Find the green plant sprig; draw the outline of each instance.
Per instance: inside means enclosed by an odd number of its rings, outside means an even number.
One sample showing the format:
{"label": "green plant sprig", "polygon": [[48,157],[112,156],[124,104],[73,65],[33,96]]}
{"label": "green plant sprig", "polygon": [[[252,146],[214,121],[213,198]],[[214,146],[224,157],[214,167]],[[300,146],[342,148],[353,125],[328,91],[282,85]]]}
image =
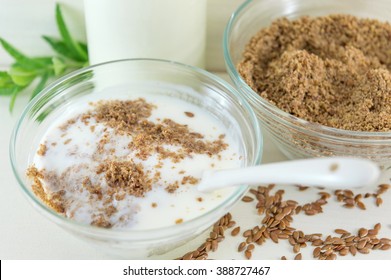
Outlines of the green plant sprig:
{"label": "green plant sprig", "polygon": [[36,79],[40,79],[31,93],[30,100],[34,97],[44,88],[51,78],[60,76],[88,65],[88,57],[87,44],[74,40],[67,27],[63,17],[60,4],[56,4],[55,14],[57,26],[61,37],[61,40],[50,36],[41,36],[49,45],[55,51],[56,55],[45,57],[28,57],[2,38],[0,38],[0,43],[7,53],[15,59],[15,62],[11,65],[9,70],[5,71],[0,71],[0,96],[10,96],[9,109],[12,113],[17,95],[31,85]]}

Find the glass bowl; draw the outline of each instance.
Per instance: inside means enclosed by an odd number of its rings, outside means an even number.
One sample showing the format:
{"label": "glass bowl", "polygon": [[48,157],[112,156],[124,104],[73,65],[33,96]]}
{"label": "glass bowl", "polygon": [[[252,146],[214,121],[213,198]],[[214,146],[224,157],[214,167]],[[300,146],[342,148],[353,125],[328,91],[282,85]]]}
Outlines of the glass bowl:
{"label": "glass bowl", "polygon": [[332,14],[349,14],[359,17],[373,18],[384,21],[391,20],[391,9],[389,9],[389,1],[385,0],[374,1],[358,0],[321,0],[317,1],[307,0],[282,0],[278,1],[268,0],[253,1],[249,0],[242,4],[232,15],[225,30],[223,45],[226,68],[237,88],[254,109],[264,131],[273,141],[285,156],[291,159],[325,156],[357,156],[372,159],[384,167],[391,165],[391,132],[364,132],[343,130],[312,123],[289,114],[281,110],[260,96],[248,86],[235,67],[242,59],[242,55],[246,45],[259,30],[268,26],[276,19],[282,17],[293,19],[303,16],[322,16]]}
{"label": "glass bowl", "polygon": [[[20,118],[13,132],[10,143],[10,157],[14,173],[22,190],[36,210],[61,227],[75,235],[118,257],[138,259],[151,258],[156,258],[176,248],[201,234],[230,210],[235,203],[244,195],[249,186],[240,186],[226,199],[209,211],[200,216],[177,225],[147,230],[115,229],[107,229],[79,223],[60,215],[46,206],[43,202],[34,195],[26,175],[26,170],[31,163],[42,136],[48,128],[52,121],[68,110],[81,98],[109,91],[119,87],[129,89],[151,90],[155,93],[166,95],[189,102],[208,112],[222,123],[238,142],[240,151],[243,156],[242,165],[247,166],[259,164],[262,153],[262,137],[255,114],[246,101],[225,81],[201,69],[169,61],[141,59],[132,59],[109,62],[89,67],[70,74],[51,84],[29,103]],[[172,91],[166,88],[172,84]],[[163,82],[165,86],[161,88]]]}

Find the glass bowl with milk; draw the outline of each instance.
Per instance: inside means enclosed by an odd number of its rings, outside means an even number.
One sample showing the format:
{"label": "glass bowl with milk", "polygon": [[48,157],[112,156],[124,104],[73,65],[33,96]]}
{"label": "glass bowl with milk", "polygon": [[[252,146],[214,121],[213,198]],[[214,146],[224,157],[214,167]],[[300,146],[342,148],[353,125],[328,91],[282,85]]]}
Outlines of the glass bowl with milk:
{"label": "glass bowl with milk", "polygon": [[117,257],[140,259],[151,258],[175,258],[180,256],[177,248],[202,234],[231,209],[247,190],[249,186],[231,187],[209,193],[202,193],[197,190],[197,185],[204,170],[243,167],[260,163],[262,152],[262,136],[254,113],[246,101],[240,97],[234,88],[219,78],[201,69],[169,61],[146,59],[128,59],[99,64],[71,73],[49,86],[30,102],[21,116],[11,138],[10,151],[13,170],[23,192],[38,211],[61,227]]}

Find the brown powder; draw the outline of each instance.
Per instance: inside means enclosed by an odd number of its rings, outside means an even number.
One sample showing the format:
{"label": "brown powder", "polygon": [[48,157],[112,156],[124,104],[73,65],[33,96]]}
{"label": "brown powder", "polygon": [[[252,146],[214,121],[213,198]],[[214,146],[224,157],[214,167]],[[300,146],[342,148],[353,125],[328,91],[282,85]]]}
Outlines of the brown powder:
{"label": "brown powder", "polygon": [[102,198],[102,190],[100,186],[93,185],[90,179],[91,178],[86,177],[83,181],[82,184],[84,188],[88,190],[91,194],[92,195],[96,195],[99,200],[103,199]]}
{"label": "brown powder", "polygon": [[168,185],[165,189],[166,191],[170,193],[174,193],[179,187],[179,183],[176,181],[173,183]]}
{"label": "brown powder", "polygon": [[45,155],[47,151],[47,146],[44,144],[40,144],[39,149],[37,152],[38,155],[41,156],[45,156]]}
{"label": "brown powder", "polygon": [[150,180],[147,179],[141,164],[135,164],[132,159],[128,161],[109,161],[98,166],[97,174],[104,172],[106,181],[109,187],[115,191],[125,191],[127,194],[136,196],[137,197],[141,197],[152,188]]}
{"label": "brown powder", "polygon": [[181,182],[182,185],[184,185],[188,183],[192,185],[194,185],[198,183],[199,181],[200,180],[192,176],[187,176],[183,177],[183,178]]}
{"label": "brown powder", "polygon": [[52,209],[59,213],[64,213],[65,209],[63,204],[62,197],[65,193],[61,191],[55,192],[51,195],[47,194],[44,189],[42,184],[42,180],[44,179],[43,171],[39,171],[35,166],[30,166],[27,171],[26,173],[27,177],[33,181],[32,185],[32,189],[35,195],[39,198],[47,205]]}
{"label": "brown powder", "polygon": [[348,15],[332,15],[323,17],[304,17],[291,21],[284,18],[276,20],[267,28],[260,30],[250,41],[245,50],[243,59],[238,66],[238,70],[248,85],[261,96],[284,111],[305,120],[336,128],[358,131],[391,131],[391,24],[369,19],[361,19]]}
{"label": "brown powder", "polygon": [[[115,133],[128,135],[132,136],[133,140],[129,145],[129,148],[133,148],[139,151],[137,156],[142,159],[146,159],[154,152],[158,152],[162,159],[168,158],[172,158],[174,162],[178,162],[193,153],[198,154],[216,155],[227,148],[227,144],[220,138],[214,141],[203,141],[204,136],[202,134],[190,131],[188,127],[177,123],[170,119],[164,119],[160,122],[156,123],[147,120],[155,106],[146,102],[145,100],[141,98],[133,101],[126,101],[118,100],[97,102],[93,111],[87,113],[88,117],[93,117],[98,123],[102,123],[114,129]],[[163,148],[162,145],[172,145],[181,147],[174,153]]]}

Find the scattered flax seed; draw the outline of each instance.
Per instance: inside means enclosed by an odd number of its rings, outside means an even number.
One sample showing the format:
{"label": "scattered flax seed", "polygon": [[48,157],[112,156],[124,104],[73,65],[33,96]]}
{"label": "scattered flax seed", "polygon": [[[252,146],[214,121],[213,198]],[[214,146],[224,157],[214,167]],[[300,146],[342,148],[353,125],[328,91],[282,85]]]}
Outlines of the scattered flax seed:
{"label": "scattered flax seed", "polygon": [[248,250],[245,251],[245,256],[247,259],[251,259],[252,257],[252,252]]}
{"label": "scattered flax seed", "polygon": [[194,113],[190,112],[185,112],[185,115],[188,117],[193,118],[194,117]]}
{"label": "scattered flax seed", "polygon": [[239,226],[235,228],[231,231],[231,235],[233,236],[237,236],[239,234],[240,230],[240,226]]}
{"label": "scattered flax seed", "polygon": [[333,172],[337,171],[339,167],[339,165],[335,163],[330,166],[330,171]]}
{"label": "scattered flax seed", "polygon": [[294,257],[294,260],[302,260],[302,254],[300,253],[298,254]]}
{"label": "scattered flax seed", "polygon": [[254,250],[255,246],[254,244],[250,244],[248,245],[246,250],[250,251]]}
{"label": "scattered flax seed", "polygon": [[183,223],[183,219],[181,217],[179,220],[178,218],[175,222],[175,224],[179,224]]}
{"label": "scattered flax seed", "polygon": [[383,202],[382,198],[378,197],[376,199],[376,205],[379,207]]}
{"label": "scattered flax seed", "polygon": [[69,143],[73,140],[69,138],[69,140],[68,138],[65,142],[64,140],[64,145],[70,144]]}
{"label": "scattered flax seed", "polygon": [[253,198],[248,196],[244,196],[242,199],[243,202],[252,202],[254,199]]}
{"label": "scattered flax seed", "polygon": [[156,204],[155,202],[151,204],[152,208],[156,208],[157,206],[157,202]]}
{"label": "scattered flax seed", "polygon": [[361,210],[366,210],[366,207],[364,203],[360,201],[358,201],[357,204],[358,208],[363,209]]}
{"label": "scattered flax seed", "polygon": [[247,245],[247,243],[245,242],[241,242],[238,247],[238,252],[242,252],[245,248]]}
{"label": "scattered flax seed", "polygon": [[[195,250],[186,254],[178,259],[180,260],[184,260],[186,255],[186,259],[197,260],[204,260],[208,258],[208,253],[211,251],[216,251],[218,248],[218,244],[225,239],[224,234],[225,230],[232,227],[236,223],[232,219],[232,214],[228,213],[222,217],[219,221],[215,223],[211,232],[208,239]],[[242,251],[247,246],[245,242]],[[188,256],[191,252],[191,257]]]}
{"label": "scattered flax seed", "polygon": [[47,146],[44,144],[40,144],[39,149],[37,152],[38,155],[41,156],[45,156],[45,155],[47,151]]}
{"label": "scattered flax seed", "polygon": [[299,191],[304,191],[308,189],[310,187],[306,186],[303,186],[299,185],[298,187]]}
{"label": "scattered flax seed", "polygon": [[200,202],[204,201],[203,200],[203,198],[201,197],[197,197],[197,201]]}

